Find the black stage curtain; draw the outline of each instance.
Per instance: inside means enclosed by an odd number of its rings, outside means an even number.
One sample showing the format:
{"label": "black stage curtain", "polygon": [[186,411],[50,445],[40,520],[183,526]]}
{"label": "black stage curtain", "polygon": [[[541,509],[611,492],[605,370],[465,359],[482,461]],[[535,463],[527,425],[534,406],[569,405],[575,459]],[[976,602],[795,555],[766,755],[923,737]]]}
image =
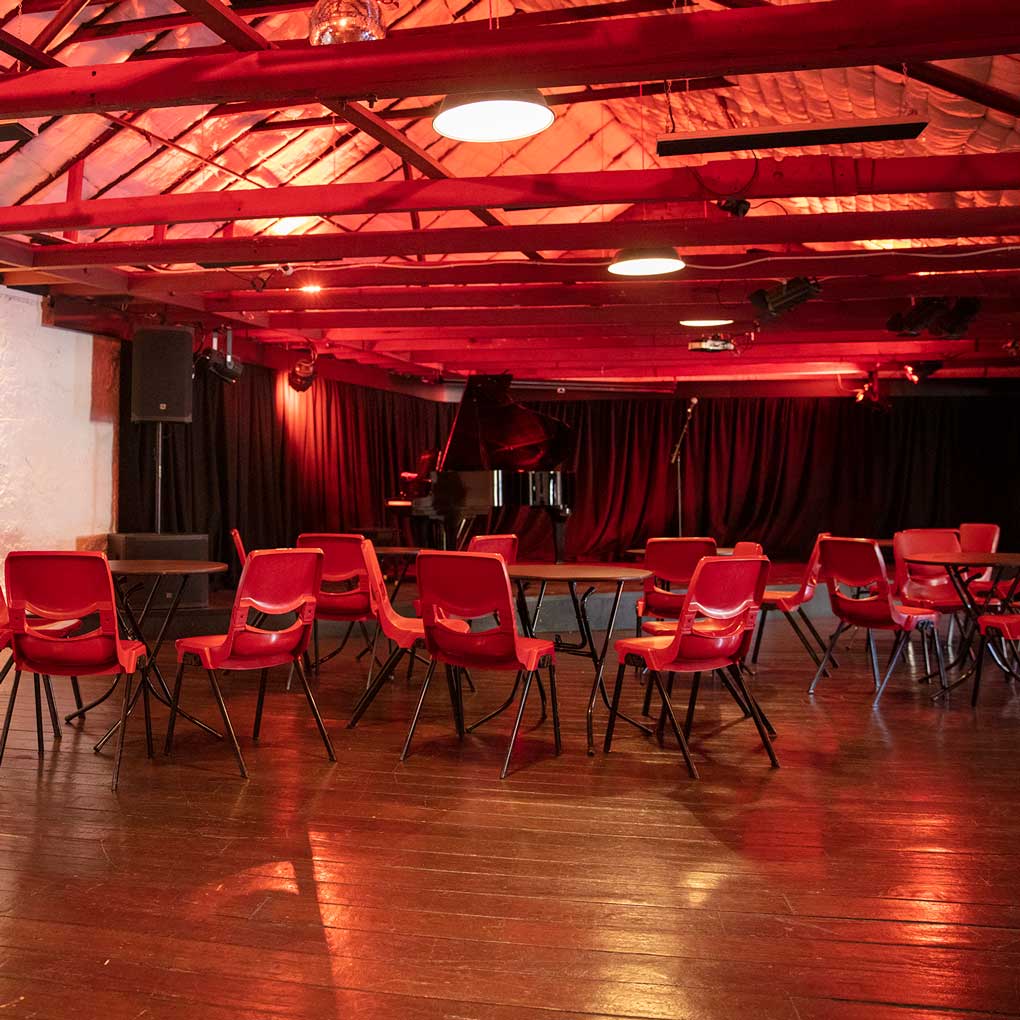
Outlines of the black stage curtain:
{"label": "black stage curtain", "polygon": [[[997,522],[1003,526],[1003,549],[1020,544],[1020,425],[1014,396],[981,398],[921,397],[897,400],[884,413],[841,399],[702,399],[696,410],[682,456],[684,534],[712,535],[724,546],[741,539],[758,540],[776,560],[805,557],[818,531],[886,538],[900,527],[951,526],[967,520]],[[233,562],[228,529],[237,525],[250,548],[286,545],[302,530],[344,530],[388,524],[383,499],[396,491],[398,471],[413,468],[420,450],[442,444],[453,419],[455,407],[321,379],[304,395],[288,390],[284,376],[250,365],[232,387],[200,373],[196,379],[194,424],[167,426],[165,531],[209,531],[213,557]],[[683,401],[645,398],[531,404],[568,422],[576,431],[574,512],[567,532],[567,556],[585,559],[614,558],[651,536],[677,533],[676,476],[668,461],[686,410]],[[126,384],[120,434],[120,530],[152,530],[154,425],[131,425]],[[518,529],[526,559],[552,556],[550,525],[541,512],[502,512],[488,523],[493,530]]]}

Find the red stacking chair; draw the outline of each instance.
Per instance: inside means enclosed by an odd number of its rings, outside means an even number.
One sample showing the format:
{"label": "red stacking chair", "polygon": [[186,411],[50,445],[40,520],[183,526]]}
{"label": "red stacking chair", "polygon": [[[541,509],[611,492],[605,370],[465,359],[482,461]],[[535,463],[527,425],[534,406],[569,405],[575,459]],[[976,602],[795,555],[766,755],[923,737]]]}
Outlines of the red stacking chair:
{"label": "red stacking chair", "polygon": [[471,538],[466,551],[471,552],[500,554],[508,567],[515,564],[517,559],[518,545],[518,536],[514,534],[493,534],[491,535],[477,535]]}
{"label": "red stacking chair", "polygon": [[663,684],[661,673],[695,673],[684,731],[689,735],[697,697],[701,672],[724,671],[729,674],[733,688],[739,695],[738,702],[752,717],[773,766],[779,765],[770,741],[766,722],[756,701],[746,687],[740,664],[747,652],[767,578],[769,561],[764,557],[713,556],[702,559],[695,569],[681,608],[679,622],[672,635],[626,638],[614,643],[619,665],[604,745],[606,753],[610,752],[626,666],[636,666],[648,670],[661,698],[663,710],[671,725],[692,778],[698,778],[698,772],[690,756],[685,733],[677,724],[667,689]]}
{"label": "red stacking chair", "polygon": [[953,613],[962,608],[960,599],[944,567],[940,566],[908,563],[907,557],[918,554],[956,553],[961,551],[959,533],[954,529],[910,529],[895,533],[893,542],[895,567],[896,589],[904,605],[931,610],[941,613]]}
{"label": "red stacking chair", "polygon": [[[372,542],[365,540],[362,551],[368,574],[368,587],[372,610],[379,629],[385,638],[395,646],[391,654],[374,679],[370,678],[369,684],[356,706],[348,724],[348,728],[353,728],[373,701],[386,681],[393,673],[401,657],[406,654],[413,658],[417,648],[425,646],[424,624],[420,618],[406,617],[396,612],[392,605],[378,558]],[[469,625],[462,621],[449,621],[449,625],[465,632],[470,630]]]}
{"label": "red stacking chair", "polygon": [[232,528],[230,534],[240,565],[243,569],[246,559],[246,553],[244,544],[241,536],[237,528]]}
{"label": "red stacking chair", "polygon": [[[965,523],[960,525],[959,533],[961,553],[974,553],[997,552],[1000,535],[1000,526],[993,524]],[[991,582],[994,571],[991,567],[977,573],[968,583],[969,590],[976,599],[991,594],[992,586]],[[1010,589],[1013,582],[1007,581],[1000,584],[1000,591],[996,594],[1006,594]]]}
{"label": "red stacking chair", "polygon": [[[217,670],[260,670],[260,683],[253,729],[253,741],[258,741],[269,668],[291,664],[301,680],[309,706],[330,760],[336,761],[333,748],[309,686],[301,660],[308,647],[316,611],[316,599],[321,580],[323,557],[319,550],[260,550],[251,553],[245,562],[231,613],[229,629],[226,634],[181,638],[176,643],[178,666],[165,747],[165,754],[171,753],[185,665],[191,664],[204,668],[233,748],[242,777],[247,778],[247,770],[222,695],[216,675]],[[252,611],[266,617],[296,614],[296,620],[279,630],[265,630],[248,622]]]}
{"label": "red stacking chair", "polygon": [[[925,641],[933,637],[942,685],[946,685],[942,649],[936,630],[938,612],[934,608],[894,603],[892,586],[887,578],[884,560],[878,545],[874,540],[823,536],[819,542],[819,579],[826,581],[832,612],[839,621],[809,688],[811,693],[830,663],[834,665],[833,652],[841,635],[852,627],[862,627],[868,631],[868,646],[876,691],[874,705],[878,703],[912,633],[919,630]],[[884,677],[880,678],[873,630],[892,631],[896,636]]]}
{"label": "red stacking chair", "polygon": [[[495,554],[422,551],[416,559],[426,648],[432,658],[400,760],[407,756],[437,662],[445,665],[455,724],[460,737],[501,713],[511,704],[523,677],[523,691],[500,777],[505,779],[533,680],[541,667],[548,667],[556,754],[562,751],[555,680],[554,642],[519,635],[507,567],[501,556]],[[502,706],[469,727],[465,727],[460,671],[474,668],[515,672],[516,678],[511,694]],[[476,631],[463,628],[463,622],[494,617],[494,627]]]}
{"label": "red stacking chair", "polygon": [[[673,620],[678,619],[685,600],[684,592],[671,590],[675,587],[684,589],[688,586],[698,564],[703,557],[716,555],[716,544],[713,538],[652,538],[646,543],[644,566],[652,575],[644,581],[644,594],[636,602],[637,624],[637,635],[641,634],[643,617]],[[666,582],[671,588],[661,587],[659,582]]]}
{"label": "red stacking chair", "polygon": [[[1017,649],[1017,643],[1020,639],[1020,614],[981,614],[977,620],[980,637],[974,674],[971,703],[976,706],[982,679],[983,663],[989,643],[995,641],[999,644],[1000,650],[999,664],[1008,672],[1008,679],[1014,679],[1020,676],[1020,656]],[[1008,663],[1012,657],[1012,666]]]}
{"label": "red stacking chair", "polygon": [[[818,582],[820,540],[824,535],[820,534],[816,540],[798,588],[793,592],[775,588],[766,588],[762,603],[757,633],[751,657],[752,663],[757,663],[760,648],[769,612],[781,611],[817,667],[821,663],[820,654],[824,653],[826,644],[803,608],[813,598]],[[797,621],[797,616],[817,644],[817,648],[811,644]],[[838,663],[833,656],[833,666],[838,667]]]}
{"label": "red stacking chair", "polygon": [[[12,650],[16,669],[0,745],[0,762],[6,745],[21,673],[31,670],[35,680],[37,734],[39,753],[43,754],[40,694],[40,677],[46,692],[55,737],[60,737],[49,680],[50,676],[112,675],[125,677],[123,705],[111,787],[116,791],[123,752],[127,717],[132,698],[132,683],[136,668],[145,669],[143,643],[120,639],[113,583],[106,557],[102,552],[62,551],[58,552],[9,552],[5,565]],[[153,753],[147,681],[142,682],[148,752]],[[78,619],[98,614],[98,626],[85,633],[66,636],[79,626]],[[56,622],[55,628],[38,624],[38,620]]]}
{"label": "red stacking chair", "polygon": [[759,556],[763,555],[763,547],[759,543],[748,541],[739,541],[734,545],[731,555],[738,558],[747,557]]}
{"label": "red stacking chair", "polygon": [[[365,623],[374,619],[368,592],[368,575],[362,550],[365,538],[359,534],[304,533],[298,536],[297,548],[320,548],[324,554],[322,585],[318,597],[313,635],[314,657],[312,668],[317,671],[324,664],[342,652],[355,625],[359,626],[367,649],[372,645]],[[318,624],[320,620],[348,622],[348,627],[339,645],[328,655],[320,659],[319,650]]]}

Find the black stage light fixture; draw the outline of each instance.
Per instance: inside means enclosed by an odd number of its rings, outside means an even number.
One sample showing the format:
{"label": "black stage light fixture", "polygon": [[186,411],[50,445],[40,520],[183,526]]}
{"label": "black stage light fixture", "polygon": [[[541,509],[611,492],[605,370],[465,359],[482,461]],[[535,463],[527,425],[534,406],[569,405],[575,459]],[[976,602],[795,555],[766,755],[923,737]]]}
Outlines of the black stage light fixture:
{"label": "black stage light fixture", "polygon": [[948,309],[948,303],[946,299],[941,297],[925,297],[912,302],[907,311],[894,313],[887,322],[887,330],[902,336],[916,337],[931,325],[934,320]]}
{"label": "black stage light fixture", "polygon": [[315,364],[316,360],[315,350],[310,350],[307,354],[296,361],[288,374],[288,385],[297,392],[305,392],[311,387],[316,378]]}
{"label": "black stage light fixture", "polygon": [[911,116],[860,120],[789,124],[696,133],[678,133],[662,135],[657,138],[657,155],[662,156],[690,155],[715,152],[726,152],[862,142],[876,142],[917,138],[927,126],[927,121]]}
{"label": "black stage light fixture", "polygon": [[763,288],[749,294],[749,301],[763,319],[775,319],[793,308],[818,295],[821,291],[821,285],[817,280],[804,277],[795,277],[781,284],[767,290]]}
{"label": "black stage light fixture", "polygon": [[712,353],[735,351],[735,344],[732,339],[721,334],[713,334],[688,343],[688,350],[693,352]]}
{"label": "black stage light fixture", "polygon": [[961,297],[956,300],[953,305],[935,318],[929,327],[929,333],[934,336],[944,337],[950,339],[959,339],[966,335],[971,323],[980,310],[981,306],[980,299],[973,297]]}
{"label": "black stage light fixture", "polygon": [[741,218],[747,215],[751,208],[750,203],[747,199],[739,198],[720,199],[716,204],[719,209],[735,217]]}
{"label": "black stage light fixture", "polygon": [[244,365],[233,356],[233,327],[226,327],[226,350],[222,353],[218,348],[218,335],[214,330],[213,337],[213,346],[207,356],[207,370],[225,383],[235,383],[243,373]]}

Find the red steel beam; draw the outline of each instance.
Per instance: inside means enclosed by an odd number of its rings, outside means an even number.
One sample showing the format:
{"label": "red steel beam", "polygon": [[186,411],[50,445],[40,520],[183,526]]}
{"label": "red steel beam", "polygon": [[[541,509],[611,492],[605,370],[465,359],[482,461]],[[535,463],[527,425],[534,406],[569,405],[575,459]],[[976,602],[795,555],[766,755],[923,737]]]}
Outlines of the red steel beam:
{"label": "red steel beam", "polygon": [[1020,205],[988,208],[748,217],[721,220],[622,221],[409,230],[170,240],[161,243],[141,241],[51,245],[37,249],[32,265],[38,269],[95,265],[229,264],[234,265],[267,265],[406,255],[530,251],[572,251],[674,245],[688,252],[699,248],[892,239],[1020,236]]}
{"label": "red steel beam", "polygon": [[1020,51],[1020,27],[1014,0],[972,0],[964,6],[953,0],[833,0],[770,8],[617,19],[546,26],[539,37],[529,28],[512,27],[472,37],[471,47],[461,47],[452,31],[429,47],[417,35],[401,40],[399,31],[382,41],[326,47],[52,69],[23,75],[0,84],[0,117],[31,117],[242,101],[257,97],[293,104],[331,98],[430,96],[463,91],[617,83],[672,78],[769,72],[988,55]]}
{"label": "red steel beam", "polygon": [[269,42],[255,29],[248,25],[238,13],[218,0],[176,0],[177,3],[236,50],[250,52],[276,48]]}
{"label": "red steel beam", "polygon": [[[0,233],[9,233],[284,217],[413,212],[494,207],[507,209],[711,200],[722,195],[752,199],[1007,190],[1020,182],[1020,153],[1003,153],[875,159],[821,156],[805,156],[759,160],[721,160],[695,168],[560,173],[450,179],[434,177],[440,164],[428,157],[422,165],[432,167],[432,179],[199,192],[0,207]],[[401,155],[413,148],[404,136],[385,142]]]}
{"label": "red steel beam", "polygon": [[64,2],[58,9],[50,20],[32,41],[33,46],[42,51],[46,51],[65,27],[88,5],[89,0],[64,0]]}

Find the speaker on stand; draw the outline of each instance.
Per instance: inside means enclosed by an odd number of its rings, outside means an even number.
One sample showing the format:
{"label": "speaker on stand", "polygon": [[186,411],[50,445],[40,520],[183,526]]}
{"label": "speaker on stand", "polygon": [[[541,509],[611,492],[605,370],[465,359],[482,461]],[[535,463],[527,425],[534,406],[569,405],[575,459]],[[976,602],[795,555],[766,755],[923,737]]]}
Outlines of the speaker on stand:
{"label": "speaker on stand", "polygon": [[[152,533],[122,533],[109,535],[109,554],[112,559],[184,559],[207,560],[209,555],[209,540],[206,534],[166,534],[162,531],[164,439],[164,424],[169,423],[191,424],[193,400],[193,336],[190,329],[175,327],[145,327],[137,330],[133,336],[131,366],[131,423],[155,423],[155,506]],[[189,578],[180,603],[181,607],[204,607],[208,605],[208,576],[196,575]],[[154,605],[170,604],[177,582],[171,578],[164,581],[154,598]]]}

